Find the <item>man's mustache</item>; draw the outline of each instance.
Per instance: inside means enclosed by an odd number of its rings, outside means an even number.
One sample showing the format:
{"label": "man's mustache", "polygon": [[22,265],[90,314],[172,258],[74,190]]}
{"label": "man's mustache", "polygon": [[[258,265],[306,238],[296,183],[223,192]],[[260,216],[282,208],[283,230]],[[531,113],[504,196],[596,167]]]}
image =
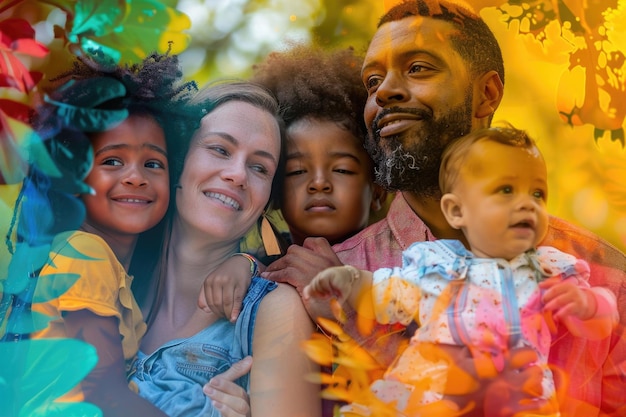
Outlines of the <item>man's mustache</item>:
{"label": "man's mustache", "polygon": [[375,118],[372,123],[372,131],[378,133],[380,129],[379,127],[379,123],[382,118],[390,114],[395,113],[401,113],[410,114],[414,115],[423,120],[428,120],[432,119],[432,112],[428,111],[424,109],[414,108],[408,108],[392,107],[383,109]]}

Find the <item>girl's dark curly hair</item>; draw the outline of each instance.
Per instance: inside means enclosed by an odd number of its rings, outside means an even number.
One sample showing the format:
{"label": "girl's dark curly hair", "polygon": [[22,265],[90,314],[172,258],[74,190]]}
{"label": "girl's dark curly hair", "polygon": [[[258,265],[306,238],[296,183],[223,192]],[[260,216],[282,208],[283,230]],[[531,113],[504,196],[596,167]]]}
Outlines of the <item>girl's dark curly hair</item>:
{"label": "girl's dark curly hair", "polygon": [[[122,112],[127,115],[150,115],[163,128],[170,161],[175,161],[182,158],[180,142],[192,136],[198,126],[202,116],[200,107],[189,104],[198,89],[194,81],[184,82],[177,55],[153,53],[145,58],[142,62],[128,65],[122,65],[112,68],[101,66],[87,58],[80,58],[74,61],[72,69],[63,73],[52,80],[52,90],[48,92],[46,101],[54,108],[65,104],[78,107],[81,112],[91,117],[57,117],[58,122],[82,131],[88,135],[114,127],[106,123],[111,117],[99,117],[98,113]],[[99,86],[104,81],[120,84],[123,92],[98,101]],[[173,176],[170,182],[173,187],[176,180]],[[91,96],[91,101],[84,99]]]}
{"label": "girl's dark curly hair", "polygon": [[[177,179],[177,170],[170,168],[183,158],[187,143],[199,126],[202,115],[202,107],[189,102],[198,90],[195,82],[184,82],[177,55],[152,53],[139,63],[106,68],[87,58],[79,58],[74,61],[72,68],[51,80],[50,88],[45,92],[44,103],[38,110],[34,123],[49,143],[60,142],[66,149],[77,147],[68,143],[67,129],[85,134],[89,139],[99,132],[113,128],[129,116],[151,116],[163,129],[168,153],[171,195],[175,195],[174,190]],[[141,305],[151,282],[151,276],[160,252],[169,214],[159,224],[150,230],[140,234],[131,263],[129,273],[136,276],[132,288]]]}
{"label": "girl's dark curly hair", "polygon": [[362,140],[366,137],[366,127],[363,119],[363,115],[367,94],[361,80],[362,57],[355,55],[353,48],[329,51],[314,45],[296,44],[284,52],[273,52],[261,63],[254,66],[252,81],[263,85],[272,91],[280,103],[287,128],[295,122],[307,117],[338,122],[348,129],[353,135]]}

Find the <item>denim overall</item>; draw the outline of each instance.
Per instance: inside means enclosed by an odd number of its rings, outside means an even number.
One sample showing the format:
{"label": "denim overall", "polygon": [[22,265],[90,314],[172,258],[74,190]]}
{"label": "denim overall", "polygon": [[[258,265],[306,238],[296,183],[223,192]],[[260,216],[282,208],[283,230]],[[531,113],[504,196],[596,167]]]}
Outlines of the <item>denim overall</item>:
{"label": "denim overall", "polygon": [[[213,408],[211,401],[202,391],[203,386],[213,377],[227,370],[236,362],[248,355],[252,355],[252,340],[257,309],[263,297],[277,287],[277,283],[254,277],[243,302],[242,312],[234,324],[225,319],[220,319],[192,337],[170,341],[159,348],[149,356],[140,351],[129,375],[129,380],[137,385],[140,394],[171,417],[180,416],[194,416],[217,417],[221,414]],[[249,390],[249,373],[235,381],[243,389]]]}

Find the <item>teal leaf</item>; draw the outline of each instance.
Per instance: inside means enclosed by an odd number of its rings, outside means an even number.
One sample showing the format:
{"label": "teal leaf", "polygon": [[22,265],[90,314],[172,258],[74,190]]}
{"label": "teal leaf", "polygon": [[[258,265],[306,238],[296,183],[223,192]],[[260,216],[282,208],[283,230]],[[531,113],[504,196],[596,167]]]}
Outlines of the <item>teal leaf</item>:
{"label": "teal leaf", "polygon": [[128,109],[110,110],[80,108],[72,106],[60,106],[57,114],[70,126],[73,124],[76,128],[88,132],[94,132],[108,130],[123,122],[128,116]]}
{"label": "teal leaf", "polygon": [[74,259],[87,260],[102,260],[101,258],[93,257],[86,255],[78,250],[72,245],[70,240],[63,248],[63,256],[69,257]]}
{"label": "teal leaf", "polygon": [[105,68],[113,70],[116,66],[121,61],[122,53],[121,51],[101,43],[99,41],[85,37],[81,37],[80,44],[83,52],[90,56],[95,61]]}
{"label": "teal leaf", "polygon": [[44,264],[47,260],[49,255],[50,245],[46,244],[32,247],[22,241],[15,244],[15,251],[11,259],[8,270],[8,279],[5,284],[4,291],[9,294],[14,294],[21,293],[26,287],[29,281],[29,277],[34,275]]}
{"label": "teal leaf", "polygon": [[31,163],[38,167],[44,173],[52,177],[59,177],[61,174],[50,157],[39,135],[34,132],[31,126],[19,120],[8,117],[2,112],[0,112],[0,171],[6,182],[11,184],[20,182],[27,174],[27,164]]}
{"label": "teal leaf", "polygon": [[[12,416],[21,416],[48,415],[47,410],[59,410],[59,405],[52,402],[66,393],[82,380],[93,368],[97,362],[96,348],[82,341],[71,339],[32,339],[15,342],[0,343],[0,398],[2,398],[2,411]],[[92,406],[84,409],[93,411]],[[89,413],[87,415],[98,415]]]}
{"label": "teal leaf", "polygon": [[69,33],[70,39],[87,34],[97,37],[102,36],[114,30],[124,18],[129,2],[122,0],[104,2],[99,0],[82,0],[75,3],[75,15],[71,31]]}
{"label": "teal leaf", "polygon": [[47,302],[56,298],[63,294],[80,278],[80,274],[63,273],[59,274],[54,274],[40,275],[37,279],[37,284],[32,302],[37,303]]}
{"label": "teal leaf", "polygon": [[70,80],[60,87],[54,94],[55,98],[57,96],[63,97],[63,103],[61,103],[46,97],[46,101],[57,105],[65,105],[71,107],[83,107],[92,108],[113,99],[126,96],[126,88],[123,83],[111,77],[99,77],[80,80]]}
{"label": "teal leaf", "polygon": [[65,126],[71,126],[82,131],[91,132],[109,130],[123,121],[129,116],[126,108],[115,110],[93,108],[104,102],[118,98],[123,98],[126,93],[126,88],[122,83],[110,77],[99,78],[78,81],[72,80],[62,86],[57,95],[64,96],[63,101],[58,101],[48,95],[43,98],[48,103],[55,106],[57,115]]}
{"label": "teal leaf", "polygon": [[19,417],[98,417],[102,417],[102,411],[96,406],[92,404],[84,402],[74,403],[60,403],[50,403],[34,411],[29,411],[30,414],[21,413]]}
{"label": "teal leaf", "polygon": [[8,334],[29,334],[46,328],[49,322],[55,318],[48,315],[32,311],[29,309],[23,311],[19,314],[12,316],[12,319],[8,321],[6,332]]}

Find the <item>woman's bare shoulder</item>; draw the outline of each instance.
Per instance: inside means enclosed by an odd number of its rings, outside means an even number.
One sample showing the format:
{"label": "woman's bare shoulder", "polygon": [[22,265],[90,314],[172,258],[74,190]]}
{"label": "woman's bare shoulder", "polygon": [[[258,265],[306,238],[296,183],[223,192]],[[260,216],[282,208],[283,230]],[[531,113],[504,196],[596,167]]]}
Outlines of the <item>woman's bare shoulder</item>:
{"label": "woman's bare shoulder", "polygon": [[310,321],[301,298],[296,289],[289,284],[278,283],[277,288],[267,294],[262,300],[259,308],[257,320],[266,318],[269,320],[273,320],[278,317],[284,319],[284,315],[289,315],[295,321]]}

